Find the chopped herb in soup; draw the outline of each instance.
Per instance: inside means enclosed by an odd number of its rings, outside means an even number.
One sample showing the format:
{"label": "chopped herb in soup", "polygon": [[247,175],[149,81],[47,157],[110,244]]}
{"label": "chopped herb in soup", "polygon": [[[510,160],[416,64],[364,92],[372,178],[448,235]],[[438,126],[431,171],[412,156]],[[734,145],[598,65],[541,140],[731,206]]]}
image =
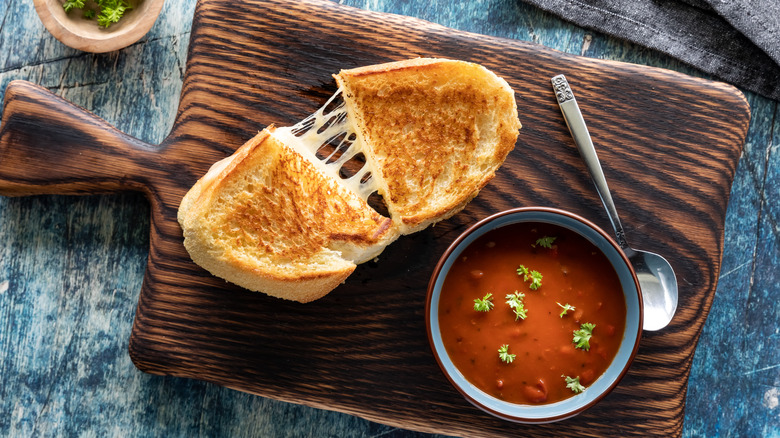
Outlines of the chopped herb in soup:
{"label": "chopped herb in soup", "polygon": [[499,399],[520,404],[541,404],[557,402],[585,391],[606,370],[618,351],[625,327],[626,306],[618,276],[606,257],[591,243],[571,230],[552,224],[526,222],[508,225],[488,232],[469,245],[450,269],[442,288],[439,306],[439,321],[444,344],[451,360],[469,381],[485,392]]}

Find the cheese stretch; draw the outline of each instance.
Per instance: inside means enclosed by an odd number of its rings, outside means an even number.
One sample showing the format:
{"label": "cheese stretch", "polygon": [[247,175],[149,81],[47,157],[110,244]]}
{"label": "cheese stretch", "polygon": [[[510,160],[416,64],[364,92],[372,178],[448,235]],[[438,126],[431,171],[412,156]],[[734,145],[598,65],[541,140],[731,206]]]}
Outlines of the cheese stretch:
{"label": "cheese stretch", "polygon": [[[317,111],[293,126],[277,128],[272,134],[275,138],[301,155],[327,176],[353,192],[365,201],[378,189],[376,180],[373,176],[375,172],[369,156],[364,152],[364,144],[355,131],[354,124],[347,111],[340,87],[335,94]],[[324,157],[318,156],[318,150],[326,151],[333,147],[332,153]],[[350,168],[359,167],[362,161],[362,166],[356,172]]]}

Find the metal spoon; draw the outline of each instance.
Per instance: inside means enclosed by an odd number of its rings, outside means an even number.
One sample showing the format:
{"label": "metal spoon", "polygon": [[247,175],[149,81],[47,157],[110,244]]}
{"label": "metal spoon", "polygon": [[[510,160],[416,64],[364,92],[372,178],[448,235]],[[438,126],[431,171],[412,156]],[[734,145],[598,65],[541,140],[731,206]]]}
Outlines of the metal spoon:
{"label": "metal spoon", "polygon": [[636,250],[629,247],[603,172],[585,122],[566,78],[562,74],[552,78],[553,87],[567,126],[588,169],[597,191],[605,207],[615,232],[617,242],[633,266],[638,278],[643,297],[644,317],[643,329],[651,331],[662,329],[670,322],[676,310],[678,299],[677,281],[671,265],[662,257],[654,253]]}

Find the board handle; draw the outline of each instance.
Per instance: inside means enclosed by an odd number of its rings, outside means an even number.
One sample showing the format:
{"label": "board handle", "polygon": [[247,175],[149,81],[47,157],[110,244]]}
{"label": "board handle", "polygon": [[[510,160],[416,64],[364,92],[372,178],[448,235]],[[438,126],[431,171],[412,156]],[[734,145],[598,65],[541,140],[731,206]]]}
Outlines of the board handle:
{"label": "board handle", "polygon": [[91,194],[131,190],[148,192],[149,186],[146,175],[150,167],[154,167],[160,161],[156,147],[120,132],[103,119],[55,95],[46,89],[25,81],[15,80],[6,87],[3,115],[0,124],[0,195],[13,196],[44,194]]}

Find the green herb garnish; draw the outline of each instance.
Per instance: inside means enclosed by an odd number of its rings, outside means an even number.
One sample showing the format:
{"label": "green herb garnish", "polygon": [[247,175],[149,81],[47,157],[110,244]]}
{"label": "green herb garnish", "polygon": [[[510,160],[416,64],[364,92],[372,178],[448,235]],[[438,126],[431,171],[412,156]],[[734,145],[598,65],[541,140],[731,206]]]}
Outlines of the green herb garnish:
{"label": "green herb garnish", "polygon": [[522,300],[525,296],[522,292],[515,291],[514,293],[506,295],[507,303],[516,315],[515,320],[522,319],[524,320],[527,316],[527,309],[524,308],[524,304]]}
{"label": "green herb garnish", "polygon": [[[93,0],[97,5],[98,12],[97,21],[98,25],[107,28],[121,19],[128,10],[133,8],[126,0]],[[86,0],[66,0],[62,7],[67,13],[74,9],[86,9]],[[87,8],[84,12],[84,17],[90,19],[95,17],[95,10]]]}
{"label": "green herb garnish", "polygon": [[563,309],[559,316],[562,318],[563,316],[567,314],[568,311],[574,311],[575,307],[567,303],[563,305],[557,302],[555,303]]}
{"label": "green herb garnish", "polygon": [[541,285],[542,278],[542,274],[535,270],[530,272],[530,275],[531,283],[528,287],[532,290],[537,290]]}
{"label": "green herb garnish", "polygon": [[561,377],[565,378],[566,383],[566,387],[570,389],[575,393],[579,393],[583,392],[586,388],[580,384],[579,380],[579,376],[572,378],[568,376],[561,375]]}
{"label": "green herb garnish", "polygon": [[82,9],[85,7],[84,0],[67,0],[63,3],[63,7],[65,11],[65,12],[69,12],[71,10],[75,8],[78,9]]}
{"label": "green herb garnish", "polygon": [[512,363],[516,356],[515,354],[509,354],[508,351],[508,346],[509,345],[505,344],[498,349],[499,357],[504,363]]}
{"label": "green herb garnish", "polygon": [[110,26],[110,25],[119,21],[127,10],[132,8],[125,0],[97,0],[100,9],[100,13],[97,18],[98,24],[106,28]]}
{"label": "green herb garnish", "polygon": [[536,241],[535,245],[531,246],[534,247],[538,245],[542,247],[550,249],[552,248],[552,244],[556,239],[557,237],[544,236]]}
{"label": "green herb garnish", "polygon": [[583,323],[578,331],[576,329],[573,333],[573,342],[576,348],[579,348],[584,350],[589,351],[590,346],[589,341],[592,335],[592,332],[595,327],[595,324],[589,323]]}
{"label": "green herb garnish", "polygon": [[481,299],[474,299],[474,310],[481,312],[487,312],[492,309],[494,305],[492,301],[492,293],[488,293]]}
{"label": "green herb garnish", "polygon": [[523,265],[519,265],[519,266],[517,269],[517,275],[523,275],[524,277],[524,281],[526,280],[528,275],[529,275],[529,270]]}
{"label": "green herb garnish", "polygon": [[519,265],[517,269],[517,274],[523,276],[523,280],[531,282],[529,286],[530,290],[537,290],[541,285],[542,278],[542,274],[534,270],[530,270],[523,265]]}

